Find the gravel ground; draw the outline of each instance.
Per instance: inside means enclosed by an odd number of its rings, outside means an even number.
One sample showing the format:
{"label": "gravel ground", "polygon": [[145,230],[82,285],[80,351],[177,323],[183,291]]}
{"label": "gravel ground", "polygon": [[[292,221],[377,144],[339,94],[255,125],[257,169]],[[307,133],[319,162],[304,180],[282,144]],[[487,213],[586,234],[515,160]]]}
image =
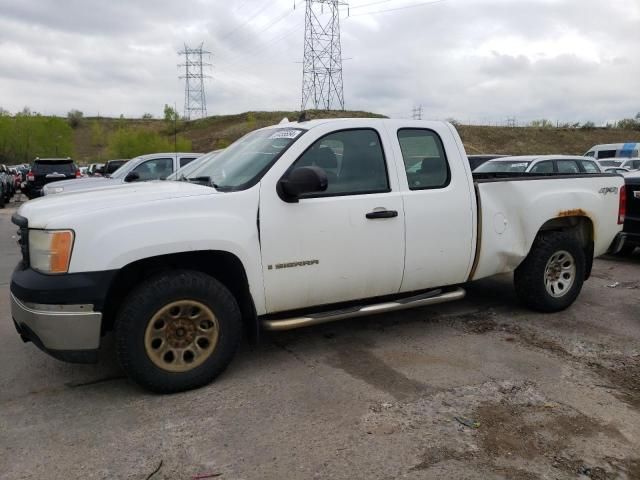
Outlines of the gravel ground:
{"label": "gravel ground", "polygon": [[125,379],[115,362],[112,338],[104,338],[100,364],[87,366],[60,363],[19,339],[10,320],[7,283],[19,255],[10,218],[14,205],[0,212],[0,479],[183,479],[206,478],[237,479],[306,479],[310,478],[365,479],[640,479],[640,249],[633,258],[600,258],[574,307],[554,315],[533,314],[517,305],[508,275],[470,285],[467,298],[462,302],[318,326],[298,331],[266,334],[259,346],[244,345],[236,360],[216,383],[196,391],[168,396],[149,395]]}

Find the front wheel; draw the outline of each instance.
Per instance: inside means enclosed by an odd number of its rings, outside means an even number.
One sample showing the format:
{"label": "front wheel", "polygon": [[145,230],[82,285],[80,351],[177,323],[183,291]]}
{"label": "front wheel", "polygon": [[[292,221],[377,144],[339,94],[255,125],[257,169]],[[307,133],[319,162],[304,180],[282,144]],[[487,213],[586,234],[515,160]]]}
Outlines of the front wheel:
{"label": "front wheel", "polygon": [[516,293],[521,302],[531,309],[542,312],[556,312],[566,309],[575,301],[581,290],[585,276],[585,253],[576,237],[568,233],[562,232],[548,232],[539,234],[525,260],[519,265],[514,274],[514,281]]}
{"label": "front wheel", "polygon": [[120,363],[129,377],[148,390],[160,393],[169,393],[192,389],[208,384],[220,374],[232,360],[240,341],[242,329],[240,312],[236,301],[229,291],[215,279],[203,273],[183,270],[165,272],[144,282],[125,300],[116,320],[115,331],[117,354]]}

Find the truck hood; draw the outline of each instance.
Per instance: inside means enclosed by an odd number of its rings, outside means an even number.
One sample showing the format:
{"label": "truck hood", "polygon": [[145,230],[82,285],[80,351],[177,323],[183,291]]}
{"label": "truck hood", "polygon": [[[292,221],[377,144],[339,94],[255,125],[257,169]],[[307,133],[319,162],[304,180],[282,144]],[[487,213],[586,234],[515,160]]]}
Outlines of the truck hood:
{"label": "truck hood", "polygon": [[84,178],[65,180],[52,182],[44,186],[44,195],[58,194],[96,188],[108,185],[118,185],[124,183],[121,179],[115,179],[103,177],[95,177],[91,178]]}
{"label": "truck hood", "polygon": [[27,202],[18,210],[18,214],[28,219],[29,228],[46,228],[51,221],[60,217],[75,216],[86,214],[99,215],[100,211],[125,207],[135,208],[137,204],[195,196],[214,195],[220,194],[213,188],[184,182],[166,181],[153,181],[116,185],[111,187],[85,191],[72,192],[62,195],[52,195],[38,198]]}

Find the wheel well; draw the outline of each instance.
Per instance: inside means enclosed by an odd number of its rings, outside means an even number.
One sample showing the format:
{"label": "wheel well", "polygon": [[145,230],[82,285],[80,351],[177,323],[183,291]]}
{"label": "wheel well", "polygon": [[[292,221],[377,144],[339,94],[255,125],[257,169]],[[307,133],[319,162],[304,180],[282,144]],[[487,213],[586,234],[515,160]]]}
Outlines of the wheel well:
{"label": "wheel well", "polygon": [[112,330],[119,307],[126,296],[140,283],[144,280],[163,271],[178,269],[185,269],[197,271],[210,275],[223,284],[235,297],[241,312],[246,332],[250,340],[257,341],[258,326],[256,313],[245,270],[240,260],[233,254],[223,251],[193,251],[152,257],[140,260],[127,265],[121,269],[111,283],[107,295],[103,315],[103,333]]}
{"label": "wheel well", "polygon": [[559,231],[568,232],[574,234],[582,246],[585,254],[586,265],[585,266],[585,279],[589,278],[592,270],[594,249],[594,228],[592,220],[586,216],[563,216],[555,218],[549,220],[542,225],[539,232],[550,231]]}

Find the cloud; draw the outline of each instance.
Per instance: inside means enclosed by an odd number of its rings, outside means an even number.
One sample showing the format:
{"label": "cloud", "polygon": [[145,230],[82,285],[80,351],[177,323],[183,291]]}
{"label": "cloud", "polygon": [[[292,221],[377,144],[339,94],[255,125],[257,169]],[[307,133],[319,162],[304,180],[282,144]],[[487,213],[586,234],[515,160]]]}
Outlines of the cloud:
{"label": "cloud", "polygon": [[[341,17],[343,61],[346,108],[376,111],[397,117],[410,116],[412,106],[423,103],[428,118],[457,118],[464,121],[547,118],[565,121],[605,120],[634,115],[640,108],[637,93],[637,80],[640,76],[640,38],[637,34],[640,6],[636,0],[452,0],[432,5],[371,15],[354,15],[420,3],[416,0],[398,0],[377,6],[354,8],[372,2],[352,0],[352,18]],[[294,12],[291,0],[240,0],[233,2],[146,0],[99,2],[95,0],[22,0],[18,2],[0,0],[0,88],[3,107],[15,112],[26,105],[43,113],[64,114],[74,107],[88,114],[139,116],[148,111],[159,116],[165,102],[182,106],[183,92],[177,52],[184,44],[195,45],[201,42],[212,52],[212,79],[206,82],[209,114],[235,113],[252,109],[298,109],[300,100],[303,50],[304,2],[298,1]]]}

